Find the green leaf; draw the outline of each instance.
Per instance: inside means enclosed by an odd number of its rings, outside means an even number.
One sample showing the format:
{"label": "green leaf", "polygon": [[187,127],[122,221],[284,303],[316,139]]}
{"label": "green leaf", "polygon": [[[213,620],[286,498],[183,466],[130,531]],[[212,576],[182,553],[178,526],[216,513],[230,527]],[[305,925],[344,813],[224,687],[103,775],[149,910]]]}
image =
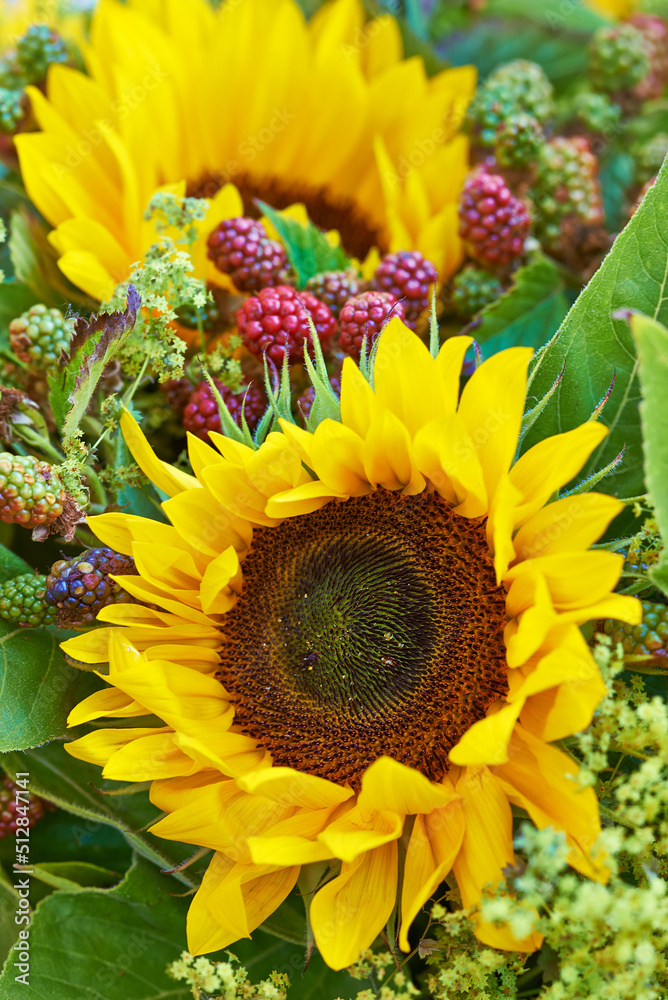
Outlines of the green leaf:
{"label": "green leaf", "polygon": [[64,889],[75,892],[88,887],[109,887],[116,884],[119,880],[119,873],[89,863],[78,861],[56,862],[47,862],[40,864],[34,864],[30,861],[30,868],[32,876],[45,884],[57,889]]}
{"label": "green leaf", "polygon": [[22,627],[0,621],[0,687],[2,694],[0,701],[0,752],[26,749],[41,745],[63,734],[66,730],[67,715],[77,700],[77,686],[83,674],[65,661],[59,647],[64,635],[51,629]]}
{"label": "green leaf", "polygon": [[[193,853],[192,848],[159,839],[144,830],[159,818],[160,812],[149,802],[147,793],[136,786],[130,786],[134,794],[123,795],[103,793],[116,792],[124,787],[122,783],[102,779],[100,768],[71,757],[60,742],[53,742],[47,746],[21,754],[6,754],[1,763],[12,774],[26,771],[29,775],[29,787],[32,792],[77,816],[82,821],[71,826],[72,843],[85,845],[99,832],[101,825],[108,825],[121,832],[126,840],[137,853],[161,868],[168,868]],[[185,885],[191,885],[193,880],[185,873],[179,873],[176,877]]]}
{"label": "green leaf", "polygon": [[11,321],[19,316],[38,301],[33,291],[24,283],[13,279],[9,279],[0,283],[0,349],[6,353],[10,350],[8,329]]}
{"label": "green leaf", "polygon": [[189,901],[175,896],[175,883],[140,858],[118,886],[108,890],[95,888],[52,893],[37,905],[30,926],[30,966],[28,985],[16,981],[15,950],[11,951],[0,980],[0,994],[4,1000],[136,1000],[184,1000],[192,996],[185,983],[177,983],[166,974],[166,967],[178,958],[185,945],[185,914]]}
{"label": "green leaf", "polygon": [[547,342],[556,330],[568,311],[568,302],[563,290],[563,283],[556,265],[544,255],[537,252],[527,264],[516,272],[513,286],[495,301],[486,307],[469,329],[482,348],[484,359],[510,346],[526,346],[537,348]]}
{"label": "green leaf", "polygon": [[92,301],[78,290],[66,279],[57,262],[58,254],[48,240],[48,234],[51,228],[35,214],[22,205],[12,213],[10,225],[9,250],[15,277],[27,285],[39,301],[47,305],[62,308],[63,302],[74,301],[84,305],[92,305]]}
{"label": "green leaf", "polygon": [[296,220],[258,200],[259,207],[275,228],[285,248],[289,260],[296,273],[298,289],[303,289],[308,279],[321,272],[332,270],[345,270],[351,262],[341,247],[333,247],[324,233],[310,221],[304,227]]}
{"label": "green leaf", "polygon": [[13,552],[4,546],[0,544],[0,583],[3,583],[19,575],[32,572],[33,568],[21,558]]}
{"label": "green leaf", "polygon": [[19,898],[18,894],[4,877],[4,873],[0,871],[0,963],[4,961],[18,935],[19,928],[15,921]]}
{"label": "green leaf", "polygon": [[612,315],[625,308],[636,310],[668,323],[668,246],[664,235],[668,230],[668,161],[631,220],[617,238],[611,251],[572,307],[553,341],[535,363],[531,393],[538,398],[545,394],[563,369],[564,374],[552,401],[539,418],[525,441],[525,448],[548,436],[569,430],[586,421],[608,389],[616,372],[615,385],[601,418],[610,428],[610,434],[592,456],[580,475],[582,479],[610,461],[626,446],[624,461],[602,485],[605,490],[618,496],[635,496],[643,492],[643,469],[639,413],[639,390],[636,354],[628,322]]}
{"label": "green leaf", "polygon": [[637,314],[630,317],[631,328],[638,350],[639,374],[642,398],[640,406],[645,474],[648,492],[654,506],[656,520],[664,545],[661,562],[649,570],[650,579],[668,595],[668,408],[665,403],[668,396],[668,331],[665,326],[643,315]]}

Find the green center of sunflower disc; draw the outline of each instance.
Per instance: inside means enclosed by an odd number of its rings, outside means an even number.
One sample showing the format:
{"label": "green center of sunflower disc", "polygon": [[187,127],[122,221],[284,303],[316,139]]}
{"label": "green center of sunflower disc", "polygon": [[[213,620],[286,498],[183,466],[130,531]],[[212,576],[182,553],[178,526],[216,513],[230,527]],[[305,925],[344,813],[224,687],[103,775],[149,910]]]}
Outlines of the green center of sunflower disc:
{"label": "green center of sunflower disc", "polygon": [[357,787],[363,771],[380,755],[388,755],[438,780],[448,771],[448,751],[508,688],[503,630],[506,623],[505,594],[496,584],[483,521],[461,518],[435,493],[406,497],[380,489],[371,495],[329,505],[316,512],[287,520],[275,528],[256,528],[250,553],[243,564],[244,586],[238,603],[225,617],[219,677],[235,706],[235,724],[270,752],[276,765],[289,766]]}

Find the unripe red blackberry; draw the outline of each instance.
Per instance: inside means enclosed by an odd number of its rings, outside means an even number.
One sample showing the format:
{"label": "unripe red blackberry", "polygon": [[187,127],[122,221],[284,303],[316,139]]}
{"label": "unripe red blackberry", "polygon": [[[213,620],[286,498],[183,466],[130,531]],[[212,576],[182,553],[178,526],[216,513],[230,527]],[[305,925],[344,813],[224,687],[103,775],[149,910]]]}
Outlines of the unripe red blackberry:
{"label": "unripe red blackberry", "polygon": [[[221,423],[217,403],[210,385],[206,380],[197,385],[191,393],[183,414],[183,428],[207,442],[209,431],[221,432]],[[266,410],[266,400],[262,389],[254,382],[244,385],[239,393],[235,394],[217,378],[215,383],[232,417],[238,425],[242,427],[242,408],[250,431],[254,431]]]}
{"label": "unripe red blackberry", "polygon": [[465,183],[459,204],[460,236],[464,239],[469,254],[472,258],[489,267],[503,267],[522,254],[525,240],[529,230],[530,218],[525,204],[513,195],[502,177],[481,168],[470,174]]}
{"label": "unripe red blackberry", "polygon": [[14,837],[19,828],[23,829],[32,828],[38,821],[42,819],[48,806],[43,800],[19,786],[9,776],[4,775],[0,781],[0,839]]}
{"label": "unripe red blackberry", "polygon": [[436,270],[433,264],[418,251],[398,251],[383,256],[375,272],[374,285],[382,292],[388,293],[401,302],[405,316],[405,324],[413,330],[419,318],[429,307],[431,289],[436,279]]}
{"label": "unripe red blackberry", "polygon": [[[313,386],[310,386],[302,392],[297,401],[297,409],[303,423],[305,424],[310,415],[315,397],[315,390]],[[330,377],[330,385],[338,398],[341,394],[341,372]]]}
{"label": "unripe red blackberry", "polygon": [[23,115],[23,108],[22,103],[23,91],[19,90],[0,88],[0,133],[7,134],[11,134],[16,130]]}
{"label": "unripe red blackberry", "polygon": [[368,352],[388,320],[396,316],[405,322],[405,315],[403,303],[390,293],[381,291],[367,291],[351,298],[342,309],[339,318],[340,329],[338,345],[342,351],[356,360],[360,359],[363,339],[366,335],[366,347]]}
{"label": "unripe red blackberry", "polygon": [[0,584],[0,617],[6,621],[29,626],[37,626],[53,624],[54,620],[54,610],[45,600],[46,576],[27,573],[20,575]]}
{"label": "unripe red blackberry", "polygon": [[261,290],[256,296],[249,297],[238,310],[236,315],[238,328],[245,345],[252,353],[258,356],[265,354],[274,364],[281,366],[287,348],[289,363],[303,360],[305,346],[311,355],[313,347],[308,317],[312,319],[323,351],[327,350],[336,331],[336,321],[329,308],[308,291],[296,292],[294,288],[284,285]]}
{"label": "unripe red blackberry", "polygon": [[668,20],[655,15],[638,13],[629,18],[629,23],[639,30],[644,38],[650,66],[649,71],[633,89],[633,94],[642,101],[661,98],[668,82]]}
{"label": "unripe red blackberry", "polygon": [[357,276],[353,269],[345,271],[333,271],[320,273],[309,279],[306,283],[306,290],[310,292],[321,302],[328,306],[333,316],[338,319],[341,310],[347,300],[363,291],[366,286],[366,282]]}
{"label": "unripe red blackberry", "polygon": [[595,89],[610,93],[630,90],[650,73],[650,61],[648,49],[643,33],[631,24],[626,23],[615,27],[602,27],[595,32],[589,47],[590,57],[590,76]]}
{"label": "unripe red blackberry", "polygon": [[554,114],[553,87],[541,66],[536,63],[523,59],[518,59],[500,65],[488,77],[485,86],[493,90],[500,87],[508,88],[514,104],[514,111],[526,112],[543,125]]}
{"label": "unripe red blackberry", "polygon": [[469,265],[457,274],[453,280],[453,289],[452,300],[459,314],[466,319],[470,319],[479,312],[487,305],[496,300],[503,292],[503,287],[495,275],[481,268]]}
{"label": "unripe red blackberry", "polygon": [[28,81],[32,83],[38,83],[45,80],[49,66],[56,63],[67,63],[69,59],[69,54],[66,44],[60,35],[45,24],[33,24],[19,40],[16,47],[16,59]]}
{"label": "unripe red blackberry", "polygon": [[191,395],[194,389],[194,384],[186,375],[178,379],[171,379],[159,384],[160,390],[169,406],[177,416],[182,417],[184,411],[189,401]]}
{"label": "unripe red blackberry", "polygon": [[18,456],[4,452],[0,454],[0,519],[6,523],[16,523],[28,528],[51,524],[62,514],[65,491],[58,473],[52,466],[31,456]]}
{"label": "unripe red blackberry", "polygon": [[220,271],[230,276],[236,288],[242,292],[255,292],[267,287],[287,284],[289,277],[289,268],[285,251],[282,245],[268,236],[261,222],[247,217],[238,217],[222,221],[210,235],[207,242],[209,258]]}
{"label": "unripe red blackberry", "polygon": [[631,625],[613,620],[607,620],[604,624],[604,631],[613,638],[614,643],[621,643],[625,654],[642,655],[649,655],[659,658],[665,658],[668,652],[668,607],[664,604],[642,601],[643,619],[641,625]]}
{"label": "unripe red blackberry", "polygon": [[111,575],[136,574],[134,561],[131,557],[119,554],[107,547],[86,550],[69,560],[60,560],[54,563],[46,580],[45,602],[54,609],[56,625],[61,628],[85,628],[95,624],[96,616],[104,607],[125,603],[134,603],[134,599],[118,583],[111,579]]}
{"label": "unripe red blackberry", "polygon": [[19,317],[11,321],[9,328],[10,345],[18,359],[36,371],[46,371],[56,367],[62,353],[68,350],[73,331],[75,320],[65,318],[60,310],[37,303]]}
{"label": "unripe red blackberry", "polygon": [[539,239],[548,248],[557,247],[560,238],[562,221],[568,216],[574,216],[582,223],[589,226],[601,225],[604,219],[604,211],[600,183],[598,177],[599,164],[586,138],[580,136],[568,137],[559,136],[549,141],[541,149],[534,188],[531,193],[536,210],[536,231]]}
{"label": "unripe red blackberry", "polygon": [[494,144],[494,154],[497,161],[502,166],[511,168],[524,169],[534,163],[544,139],[543,131],[538,121],[531,115],[525,112],[518,112],[500,124],[497,128]]}

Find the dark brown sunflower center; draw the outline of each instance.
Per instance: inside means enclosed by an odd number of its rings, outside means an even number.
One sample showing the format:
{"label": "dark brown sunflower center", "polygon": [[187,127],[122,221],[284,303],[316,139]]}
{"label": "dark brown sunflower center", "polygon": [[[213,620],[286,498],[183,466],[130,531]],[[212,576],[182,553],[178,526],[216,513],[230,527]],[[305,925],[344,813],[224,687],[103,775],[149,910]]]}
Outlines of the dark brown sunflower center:
{"label": "dark brown sunflower center", "polygon": [[236,606],[225,618],[219,678],[235,704],[235,723],[272,754],[274,762],[357,787],[363,770],[381,755],[387,755],[439,781],[448,769],[448,752],[468,729],[508,687],[503,631],[506,620],[505,593],[496,584],[483,522],[461,518],[435,493],[406,497],[381,489],[369,496],[326,505],[322,510],[255,531],[251,550],[243,566],[243,592]]}
{"label": "dark brown sunflower center", "polygon": [[383,252],[387,251],[386,241],[375,223],[354,200],[336,198],[327,188],[297,182],[287,183],[276,177],[256,177],[246,173],[238,173],[229,178],[221,174],[209,173],[188,186],[188,196],[210,199],[230,179],[239,189],[244,205],[244,211],[248,216],[259,218],[261,214],[254,200],[259,199],[279,210],[295,203],[303,203],[311,220],[323,230],[337,229],[340,234],[342,245],[349,255],[363,259],[372,247],[378,247]]}

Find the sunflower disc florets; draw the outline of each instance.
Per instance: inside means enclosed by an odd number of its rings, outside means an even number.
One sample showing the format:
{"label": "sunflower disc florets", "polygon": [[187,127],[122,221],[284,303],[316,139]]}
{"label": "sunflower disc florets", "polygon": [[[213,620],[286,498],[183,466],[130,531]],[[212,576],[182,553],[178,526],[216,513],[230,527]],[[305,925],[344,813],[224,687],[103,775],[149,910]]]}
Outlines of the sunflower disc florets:
{"label": "sunflower disc florets", "polygon": [[19,40],[16,47],[16,55],[17,61],[26,78],[31,82],[42,82],[46,77],[49,66],[56,63],[67,63],[69,59],[69,54],[66,44],[60,35],[45,24],[33,24]]}
{"label": "sunflower disc florets", "polygon": [[496,300],[503,291],[503,287],[496,276],[481,268],[469,265],[456,275],[453,281],[453,289],[452,300],[459,314],[466,319],[470,319],[479,312],[487,305]]}
{"label": "sunflower disc florets", "polygon": [[406,325],[414,329],[419,318],[429,307],[431,289],[436,279],[435,266],[418,251],[398,251],[384,256],[375,271],[374,284],[380,291],[388,293],[401,302],[405,316]]}
{"label": "sunflower disc florets", "polygon": [[338,320],[341,309],[350,298],[361,293],[367,286],[363,279],[359,278],[353,270],[324,272],[314,276],[307,281],[306,290],[310,292],[321,302],[328,306],[334,317]]}
{"label": "sunflower disc florets", "polygon": [[272,288],[266,288],[248,299],[237,312],[237,324],[244,343],[250,352],[258,356],[265,354],[275,365],[281,365],[287,350],[290,362],[303,360],[305,347],[310,354],[313,348],[309,316],[314,324],[322,349],[327,350],[336,331],[336,320],[328,307],[308,291],[296,292],[294,288],[285,285]]}
{"label": "sunflower disc florets", "polygon": [[207,242],[209,258],[221,272],[229,275],[240,292],[256,292],[267,287],[286,284],[289,277],[289,268],[285,251],[282,245],[269,237],[261,222],[247,217],[236,217],[222,221],[210,235]]}
{"label": "sunflower disc florets", "polygon": [[648,655],[665,658],[668,653],[668,606],[643,600],[642,604],[643,618],[642,623],[638,625],[630,625],[617,621],[609,620],[604,623],[604,631],[613,638],[614,643],[621,643],[624,651],[628,655]]}
{"label": "sunflower disc florets", "polygon": [[46,371],[55,367],[62,353],[68,350],[74,326],[74,319],[66,319],[60,310],[37,304],[11,322],[9,328],[10,344],[17,358],[36,371]]}
{"label": "sunflower disc florets", "polygon": [[9,776],[5,775],[0,781],[0,839],[8,838],[15,836],[20,826],[22,829],[31,828],[42,819],[45,813],[45,802],[36,796],[28,793],[17,785]]}
{"label": "sunflower disc florets", "polygon": [[468,176],[459,203],[460,236],[464,239],[468,252],[472,258],[489,267],[503,267],[521,255],[530,224],[529,214],[523,202],[512,194],[503,177],[493,174],[482,168]]}
{"label": "sunflower disc florets", "polygon": [[[217,403],[210,385],[206,380],[196,385],[190,394],[183,415],[183,425],[185,430],[196,435],[203,440],[208,440],[209,431],[221,432],[221,422]],[[235,393],[221,381],[216,378],[215,383],[232,417],[238,425],[242,427],[242,410],[245,416],[249,429],[253,432],[266,410],[266,400],[261,388],[254,382],[244,385],[239,393]]]}
{"label": "sunflower disc florets", "polygon": [[536,227],[539,238],[547,247],[557,247],[560,238],[562,222],[568,216],[574,216],[583,224],[589,226],[601,225],[604,219],[604,210],[599,179],[599,164],[586,138],[579,136],[569,137],[556,137],[543,146],[539,160],[535,185],[532,195],[536,211]]}
{"label": "sunflower disc florets", "polygon": [[343,352],[356,360],[360,359],[362,344],[365,336],[368,352],[391,316],[397,316],[404,321],[404,304],[389,292],[367,291],[351,298],[342,309],[339,318],[340,329],[338,345]]}
{"label": "sunflower disc florets", "polygon": [[84,628],[95,624],[97,614],[106,606],[134,602],[133,598],[110,576],[121,574],[135,574],[134,561],[131,557],[119,554],[108,548],[96,548],[87,550],[68,560],[60,560],[54,563],[46,579],[45,601],[55,612],[55,623],[62,628]]}
{"label": "sunflower disc florets", "polygon": [[602,27],[596,31],[590,44],[590,76],[595,89],[610,93],[614,93],[631,89],[650,73],[650,61],[648,47],[643,33],[631,24],[623,24],[613,28]]}
{"label": "sunflower disc florets", "polygon": [[54,610],[45,600],[46,576],[27,573],[11,579],[0,585],[0,618],[9,622],[30,626],[37,626],[53,624],[54,620]]}
{"label": "sunflower disc florets", "polygon": [[4,452],[0,454],[0,518],[3,522],[19,524],[28,528],[52,524],[63,512],[63,504],[66,494],[59,475],[54,467],[31,456],[18,456]]}

